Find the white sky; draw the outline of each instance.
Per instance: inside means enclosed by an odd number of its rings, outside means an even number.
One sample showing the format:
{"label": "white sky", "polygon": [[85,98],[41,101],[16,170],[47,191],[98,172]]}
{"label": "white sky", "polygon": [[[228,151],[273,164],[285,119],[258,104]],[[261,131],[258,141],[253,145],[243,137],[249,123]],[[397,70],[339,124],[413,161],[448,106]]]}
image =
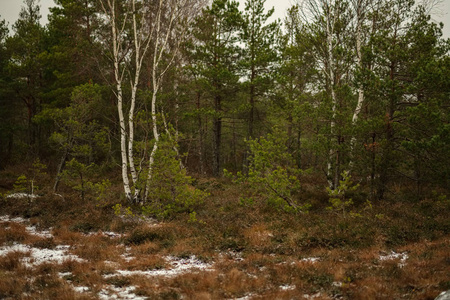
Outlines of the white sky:
{"label": "white sky", "polygon": [[[10,27],[18,17],[20,9],[23,4],[23,0],[0,0],[0,20],[5,19],[9,23]],[[433,20],[437,22],[443,22],[445,26],[443,32],[445,38],[450,38],[450,0],[442,0],[440,5],[433,15]],[[267,8],[275,7],[275,18],[279,18],[283,21],[286,10],[297,0],[266,0],[265,6]],[[42,16],[41,23],[45,24],[47,22],[48,10],[49,7],[54,6],[54,0],[40,0],[41,8],[41,14]],[[243,9],[244,7],[245,0],[237,0],[241,3],[239,8]]]}

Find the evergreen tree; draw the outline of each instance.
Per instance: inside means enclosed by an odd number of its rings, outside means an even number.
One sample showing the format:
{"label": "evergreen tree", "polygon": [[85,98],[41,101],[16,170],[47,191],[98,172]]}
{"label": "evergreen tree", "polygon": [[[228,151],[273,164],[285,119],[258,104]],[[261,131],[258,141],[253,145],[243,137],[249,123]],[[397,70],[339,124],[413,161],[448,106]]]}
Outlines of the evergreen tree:
{"label": "evergreen tree", "polygon": [[239,54],[237,40],[237,33],[242,20],[241,14],[238,9],[238,3],[234,1],[224,0],[214,0],[210,7],[203,10],[202,15],[197,18],[193,30],[193,34],[194,38],[192,50],[192,68],[194,68],[199,80],[201,81],[208,98],[211,102],[209,113],[212,119],[213,142],[212,169],[214,176],[220,176],[221,172],[222,158],[222,123],[225,116],[225,111],[224,106],[231,101],[237,91],[239,78],[238,67]]}
{"label": "evergreen tree", "polygon": [[264,11],[264,6],[265,0],[247,0],[245,4],[245,9],[243,13],[243,20],[241,29],[239,35],[240,41],[243,45],[241,62],[242,74],[245,79],[243,86],[247,101],[246,110],[248,113],[248,130],[247,139],[254,139],[257,110],[257,105],[258,99],[264,97],[273,85],[273,66],[277,58],[275,50],[275,37],[279,27],[278,21],[267,24],[268,19],[275,13],[273,8],[266,13]]}
{"label": "evergreen tree", "polygon": [[8,68],[12,81],[11,86],[15,93],[15,101],[19,101],[23,103],[26,109],[25,113],[27,122],[26,126],[27,136],[26,141],[31,153],[37,153],[39,149],[38,145],[39,139],[39,127],[32,119],[40,112],[42,105],[42,92],[45,85],[46,73],[43,57],[45,54],[45,31],[39,22],[41,17],[40,13],[40,9],[35,0],[25,0],[18,19],[13,26],[14,31],[14,35],[7,40],[7,47],[11,54],[11,58],[9,62]]}
{"label": "evergreen tree", "polygon": [[[280,125],[283,124],[287,127],[288,144],[288,148],[296,160],[298,167],[307,167],[314,161],[313,157],[315,152],[312,141],[315,135],[314,131],[317,126],[317,120],[315,112],[315,99],[312,94],[311,85],[315,84],[318,79],[315,57],[311,45],[308,40],[308,34],[306,26],[300,19],[298,6],[293,6],[288,11],[284,23],[284,32],[280,34],[277,41],[278,45],[279,56],[276,71],[276,85],[274,105],[272,107],[275,117],[274,122]],[[302,160],[302,156],[304,157],[309,156],[309,159]],[[310,151],[307,155],[308,148]]]}
{"label": "evergreen tree", "polygon": [[14,122],[13,120],[16,108],[14,103],[16,102],[8,100],[12,98],[11,91],[9,87],[10,80],[8,75],[7,68],[9,60],[9,54],[6,45],[6,41],[8,34],[8,29],[5,20],[0,20],[0,169],[4,168],[9,161],[12,155],[14,136],[13,132]]}

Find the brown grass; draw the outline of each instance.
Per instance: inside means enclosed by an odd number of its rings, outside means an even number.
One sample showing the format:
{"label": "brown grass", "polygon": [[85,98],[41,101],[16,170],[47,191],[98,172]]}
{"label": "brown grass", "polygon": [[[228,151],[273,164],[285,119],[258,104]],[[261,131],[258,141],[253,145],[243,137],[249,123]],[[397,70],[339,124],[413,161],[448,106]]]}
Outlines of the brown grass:
{"label": "brown grass", "polygon": [[[64,194],[64,200],[55,196],[44,197],[30,204],[20,200],[16,202],[4,199],[0,204],[0,209],[12,216],[31,217],[30,223],[41,228],[52,228],[53,238],[44,238],[29,234],[24,225],[11,222],[0,222],[0,246],[22,243],[39,248],[53,248],[58,245],[71,245],[70,252],[87,261],[83,262],[70,260],[60,263],[47,263],[27,269],[21,260],[29,254],[14,252],[0,256],[0,298],[23,299],[91,299],[97,297],[97,293],[108,285],[136,287],[136,294],[154,299],[229,299],[250,296],[255,299],[302,299],[306,295],[315,295],[316,299],[434,299],[440,292],[450,289],[449,275],[450,271],[450,231],[447,219],[450,212],[450,205],[425,199],[416,203],[407,199],[374,203],[372,209],[364,209],[364,199],[355,195],[355,209],[361,212],[361,218],[346,217],[326,211],[327,198],[311,178],[307,181],[304,198],[310,198],[315,205],[309,214],[296,215],[283,212],[258,202],[252,206],[239,205],[240,190],[225,180],[199,180],[197,185],[213,194],[197,212],[197,218],[203,222],[190,223],[188,214],[179,214],[157,226],[134,219],[125,219],[115,216],[109,204],[100,205],[92,200],[83,202],[77,197]],[[213,264],[213,270],[186,273],[173,277],[119,276],[116,270],[149,270],[169,267],[164,258],[166,254],[181,257],[196,256]],[[379,261],[379,255],[393,251],[409,253],[404,266],[399,266],[399,260]],[[100,233],[107,230],[125,234],[120,238],[110,238]],[[91,292],[75,293],[72,286],[88,286]],[[318,262],[301,261],[309,257],[320,257]],[[131,260],[123,259],[126,253]],[[137,213],[141,207],[133,207]],[[59,272],[66,273],[62,279]]]}
{"label": "brown grass", "polygon": [[26,231],[25,226],[22,224],[11,222],[5,222],[1,224],[0,231],[0,241],[2,244],[5,243],[12,243],[16,242],[21,243],[25,242],[29,235]]}
{"label": "brown grass", "polygon": [[121,253],[121,251],[117,248],[117,244],[111,239],[100,234],[92,235],[91,236],[83,237],[78,241],[77,246],[72,252],[74,254],[90,262],[97,262],[107,260],[112,260],[114,261],[118,259]]}
{"label": "brown grass", "polygon": [[158,269],[162,269],[166,267],[166,262],[163,258],[158,255],[147,255],[143,256],[139,256],[129,261],[124,261],[121,266],[125,269],[130,270],[142,270],[142,271]]}

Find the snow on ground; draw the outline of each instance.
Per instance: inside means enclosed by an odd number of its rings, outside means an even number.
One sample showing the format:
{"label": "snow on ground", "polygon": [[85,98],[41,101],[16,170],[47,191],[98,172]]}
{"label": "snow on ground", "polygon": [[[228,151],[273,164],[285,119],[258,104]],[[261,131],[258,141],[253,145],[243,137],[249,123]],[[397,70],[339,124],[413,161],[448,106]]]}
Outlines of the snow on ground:
{"label": "snow on ground", "polygon": [[320,258],[316,257],[306,257],[308,258],[304,258],[299,261],[305,262],[307,262],[314,263],[320,261]]}
{"label": "snow on ground", "polygon": [[74,286],[74,290],[79,293],[86,292],[88,292],[90,290],[89,287],[83,286],[76,286],[75,288]]}
{"label": "snow on ground", "polygon": [[22,258],[23,263],[28,267],[33,267],[41,264],[45,262],[52,262],[61,263],[68,260],[73,260],[81,262],[85,261],[77,256],[67,253],[70,246],[64,245],[57,246],[55,249],[43,249],[32,247],[28,245],[18,244],[12,244],[14,245],[0,247],[0,256],[3,256],[11,252],[16,252],[29,253],[29,257]]}
{"label": "snow on ground", "polygon": [[291,290],[295,290],[296,286],[294,285],[289,285],[285,284],[287,285],[281,285],[279,288],[282,290],[287,291]]}
{"label": "snow on ground", "polygon": [[306,299],[313,299],[317,298],[322,297],[322,295],[319,291],[318,293],[311,295],[305,294],[302,296]]}
{"label": "snow on ground", "polygon": [[101,290],[99,294],[98,294],[100,299],[108,300],[111,299],[128,299],[139,300],[143,300],[147,299],[146,297],[142,297],[135,294],[134,292],[136,288],[132,286],[130,287],[119,288],[112,286],[107,286],[107,287]]}
{"label": "snow on ground", "polygon": [[[249,293],[244,296],[239,298],[233,298],[233,300],[248,300],[253,299],[251,298],[255,295],[253,293]],[[227,299],[230,300],[232,299]]]}
{"label": "snow on ground", "polygon": [[[151,277],[156,276],[173,277],[184,273],[198,271],[212,271],[212,265],[201,261],[194,256],[187,258],[179,258],[171,256],[167,256],[165,259],[172,268],[166,269],[159,269],[143,271],[139,270],[132,271],[124,270],[119,270],[115,271],[120,275],[125,276],[141,275]],[[109,274],[105,276],[106,278],[116,276],[116,274]]]}
{"label": "snow on ground", "polygon": [[381,255],[379,256],[379,260],[382,261],[394,260],[399,259],[400,261],[401,262],[397,265],[401,268],[405,266],[406,265],[405,262],[409,257],[407,253],[405,252],[401,253],[397,253],[393,251],[390,252],[392,253],[385,255]]}
{"label": "snow on ground", "polygon": [[116,233],[117,232],[105,231],[100,231],[96,232],[90,232],[82,235],[87,236],[91,236],[99,234],[110,238],[119,238],[124,236],[124,234]]}
{"label": "snow on ground", "polygon": [[2,216],[0,216],[0,221],[5,222],[10,222],[21,223],[25,223],[27,220],[23,218],[20,217],[10,218],[10,216],[6,215]]}
{"label": "snow on ground", "polygon": [[23,193],[13,193],[6,196],[7,198],[20,199],[26,198],[33,199],[37,198],[38,196],[33,194]]}
{"label": "snow on ground", "polygon": [[221,259],[225,259],[225,258],[234,260],[235,261],[239,262],[244,261],[244,257],[243,259],[241,252],[229,251],[227,252],[223,252],[219,253],[219,258]]}
{"label": "snow on ground", "polygon": [[26,229],[26,231],[30,234],[38,236],[44,238],[51,238],[54,236],[48,230],[44,230],[38,231],[36,227],[34,226],[27,226]]}

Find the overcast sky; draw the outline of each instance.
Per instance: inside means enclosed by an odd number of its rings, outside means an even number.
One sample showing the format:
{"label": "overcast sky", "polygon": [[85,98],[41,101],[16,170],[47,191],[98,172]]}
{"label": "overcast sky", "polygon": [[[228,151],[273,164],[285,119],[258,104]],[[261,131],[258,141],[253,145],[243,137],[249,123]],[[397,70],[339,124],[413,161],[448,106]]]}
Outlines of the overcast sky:
{"label": "overcast sky", "polygon": [[[18,17],[20,9],[23,4],[23,0],[0,0],[0,19],[4,19],[9,22],[10,28]],[[444,23],[444,37],[450,38],[450,0],[442,0],[439,9],[436,9],[436,13],[432,16],[434,21]],[[266,0],[266,8],[275,7],[275,18],[279,18],[283,20],[286,10],[297,0]],[[40,0],[41,8],[41,14],[42,16],[41,23],[45,24],[49,13],[48,8],[55,5],[53,0]],[[239,0],[241,9],[243,9],[245,0]]]}

